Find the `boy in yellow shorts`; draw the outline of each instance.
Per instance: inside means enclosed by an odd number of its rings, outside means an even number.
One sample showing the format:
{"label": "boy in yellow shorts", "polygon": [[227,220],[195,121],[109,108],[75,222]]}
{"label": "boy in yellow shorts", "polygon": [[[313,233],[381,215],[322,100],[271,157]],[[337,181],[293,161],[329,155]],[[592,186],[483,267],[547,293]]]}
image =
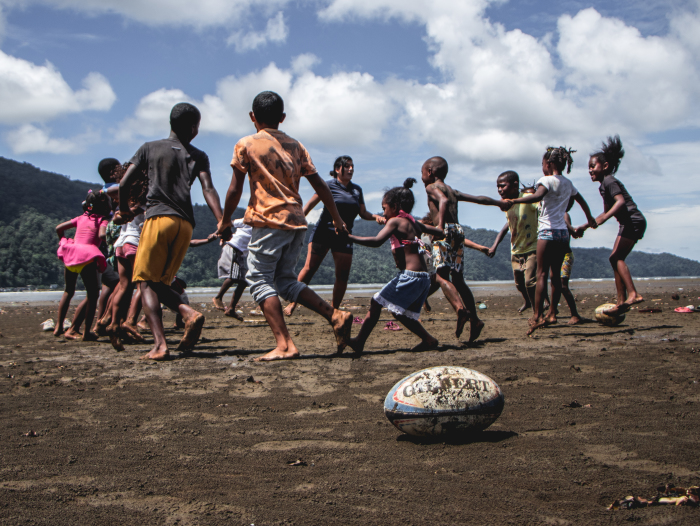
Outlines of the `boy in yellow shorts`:
{"label": "boy in yellow shorts", "polygon": [[[145,313],[154,338],[154,346],[142,359],[162,360],[170,356],[163,329],[161,303],[182,316],[185,324],[185,332],[177,350],[189,351],[199,339],[204,322],[204,316],[183,302],[181,298],[170,286],[187,252],[195,223],[190,191],[195,178],[200,180],[204,198],[218,222],[222,219],[222,212],[219,197],[212,183],[208,155],[190,144],[198,133],[201,116],[197,107],[187,103],[179,103],[173,107],[170,116],[171,132],[168,138],[143,144],[133,157],[119,187],[120,203],[127,203],[131,181],[141,169],[148,173],[148,191],[144,225],[142,230],[133,270],[133,281],[139,284]],[[121,224],[132,219],[132,213],[127,208],[118,212],[115,223]]]}
{"label": "boy in yellow shorts", "polygon": [[226,242],[231,236],[231,217],[242,196],[246,175],[250,174],[250,199],[243,221],[253,227],[249,244],[247,281],[254,300],[259,304],[276,340],[276,348],[255,361],[265,361],[295,358],[300,355],[286,327],[279,296],[291,302],[297,302],[323,316],[332,326],[337,340],[337,351],[341,352],[347,344],[352,324],[352,314],[334,308],[313,292],[305,283],[298,281],[294,271],[304,241],[307,225],[299,192],[300,179],[305,176],[332,216],[337,232],[347,234],[347,229],[339,214],[329,188],[317,172],[307,151],[302,144],[278,129],[285,118],[283,99],[275,92],[265,91],[255,97],[250,117],[258,133],[243,138],[236,144],[232,162],[233,176],[226,198],[223,217],[219,223],[218,232]]}

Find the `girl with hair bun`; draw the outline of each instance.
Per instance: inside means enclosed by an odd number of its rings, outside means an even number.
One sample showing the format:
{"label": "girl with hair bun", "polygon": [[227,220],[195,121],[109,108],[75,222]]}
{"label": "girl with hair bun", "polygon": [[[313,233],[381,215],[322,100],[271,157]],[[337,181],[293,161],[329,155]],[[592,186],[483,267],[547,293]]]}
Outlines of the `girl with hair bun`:
{"label": "girl with hair bun", "polygon": [[[562,147],[548,147],[542,159],[543,177],[537,181],[535,193],[508,201],[514,204],[541,202],[541,210],[538,220],[538,238],[536,251],[537,269],[537,277],[533,317],[529,319],[528,335],[532,334],[535,330],[546,325],[556,323],[556,309],[562,293],[562,285],[560,271],[565,255],[570,252],[569,239],[573,228],[567,223],[566,214],[575,201],[581,206],[592,229],[597,226],[585,200],[578,192],[569,179],[562,174],[564,168],[569,174],[573,163],[572,154],[576,151]],[[547,289],[547,283],[551,268],[555,270],[551,274],[552,294],[549,311],[545,317],[543,314],[543,307]]]}
{"label": "girl with hair bun", "polygon": [[[335,281],[332,302],[334,308],[339,308],[346,290],[352,263],[353,245],[346,237],[337,235],[330,212],[324,207],[316,227],[311,235],[305,264],[298,276],[298,281],[309,284],[330,249],[334,260],[335,270]],[[357,215],[366,220],[375,220],[382,225],[384,217],[366,211],[362,190],[357,184],[353,183],[354,165],[351,156],[340,156],[335,160],[333,170],[329,171],[332,178],[326,181],[339,213],[351,234]],[[318,194],[314,194],[304,206],[303,211],[306,216],[320,201]],[[290,316],[296,308],[297,302],[291,302],[284,310],[285,315]]]}
{"label": "girl with hair bun", "polygon": [[[597,226],[601,225],[614,216],[619,224],[618,234],[609,260],[613,269],[617,293],[617,307],[604,310],[604,314],[615,315],[628,311],[632,305],[642,302],[643,298],[636,290],[628,267],[625,260],[637,242],[643,238],[647,225],[644,217],[622,183],[616,179],[615,174],[625,153],[618,135],[607,139],[600,150],[592,155],[589,160],[589,174],[592,181],[600,183],[599,191],[604,203],[604,212],[596,218]],[[589,225],[582,225],[575,230],[581,235]]]}
{"label": "girl with hair bun", "polygon": [[384,228],[374,237],[348,236],[351,241],[368,247],[378,247],[390,238],[392,251],[399,273],[372,298],[370,308],[357,337],[350,340],[349,345],[356,353],[361,353],[370,334],[378,321],[383,307],[387,308],[393,316],[421,339],[421,343],[414,347],[413,351],[424,350],[436,347],[439,342],[428,333],[419,321],[421,309],[428,296],[431,280],[425,261],[420,252],[419,240],[421,233],[426,232],[437,239],[444,238],[444,232],[437,228],[419,223],[410,214],[415,202],[413,193],[410,189],[417,180],[410,178],[404,182],[403,186],[390,189],[384,195],[382,205],[386,222]]}

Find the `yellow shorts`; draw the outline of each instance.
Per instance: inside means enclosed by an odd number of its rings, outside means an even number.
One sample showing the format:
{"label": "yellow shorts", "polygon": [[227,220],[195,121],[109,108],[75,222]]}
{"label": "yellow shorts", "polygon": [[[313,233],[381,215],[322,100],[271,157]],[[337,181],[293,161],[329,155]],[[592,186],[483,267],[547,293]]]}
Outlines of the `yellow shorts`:
{"label": "yellow shorts", "polygon": [[568,252],[565,256],[562,264],[560,276],[562,278],[570,278],[574,263],[574,257],[573,252]]}
{"label": "yellow shorts", "polygon": [[189,247],[193,229],[192,224],[183,218],[167,215],[169,216],[157,216],[146,220],[143,226],[135,259],[132,280],[136,282],[146,281],[161,282],[169,286],[172,282],[183,261]]}

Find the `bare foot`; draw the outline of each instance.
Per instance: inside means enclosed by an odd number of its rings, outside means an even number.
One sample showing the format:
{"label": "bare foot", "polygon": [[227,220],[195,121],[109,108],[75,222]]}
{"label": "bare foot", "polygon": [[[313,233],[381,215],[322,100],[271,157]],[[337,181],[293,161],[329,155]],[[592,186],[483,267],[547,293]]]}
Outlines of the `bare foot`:
{"label": "bare foot", "polygon": [[337,345],[337,352],[341,353],[347,345],[351,333],[353,317],[351,313],[335,309],[331,320],[331,324],[336,337]]}
{"label": "bare foot", "polygon": [[628,297],[627,301],[625,303],[631,306],[645,301],[643,297],[640,295],[635,295],[637,296]]}
{"label": "bare foot", "polygon": [[63,336],[64,332],[64,329],[61,327],[56,326],[56,328],[53,332],[53,336],[55,337],[59,337]]}
{"label": "bare foot", "polygon": [[136,324],[136,326],[137,328],[143,331],[149,331],[150,333],[150,328],[147,322],[143,321],[141,321]]}
{"label": "bare foot", "polygon": [[108,336],[107,327],[110,323],[109,322],[105,324],[104,324],[99,321],[95,324],[93,331],[97,334],[101,336]]}
{"label": "bare foot", "polygon": [[285,316],[291,316],[296,308],[297,304],[296,302],[290,302],[283,310],[283,312]]}
{"label": "bare foot", "polygon": [[166,345],[162,346],[164,347],[156,348],[152,349],[149,353],[140,357],[141,360],[149,360],[160,361],[168,359],[170,357],[169,352]]}
{"label": "bare foot", "polygon": [[213,297],[212,300],[214,307],[218,310],[224,311],[226,307],[224,305],[221,299],[217,297]]}
{"label": "bare foot", "polygon": [[[420,352],[429,350],[437,348],[439,342],[436,338],[427,339],[422,341],[411,349],[411,352]],[[483,327],[483,322],[482,325]]]}
{"label": "bare foot", "polygon": [[426,299],[424,303],[424,310],[429,313],[432,309],[430,305],[428,300]]}
{"label": "bare foot", "polygon": [[286,351],[277,348],[262,356],[254,359],[255,362],[272,361],[298,358],[299,354],[298,350],[294,347],[286,349]]}
{"label": "bare foot", "polygon": [[204,314],[197,313],[189,319],[185,321],[185,331],[182,339],[176,350],[180,351],[184,351],[192,349],[199,339],[205,320]]}
{"label": "bare foot", "polygon": [[582,323],[582,319],[578,316],[572,316],[568,322],[566,323],[569,325],[577,325]]}
{"label": "bare foot", "polygon": [[545,323],[546,325],[550,325],[557,324],[558,322],[556,316],[556,314],[551,314],[545,317]]}
{"label": "bare foot", "polygon": [[465,309],[460,309],[457,314],[458,314],[458,319],[456,328],[455,335],[458,339],[460,337],[463,331],[464,327],[466,323],[469,319],[469,312]]}
{"label": "bare foot", "polygon": [[529,302],[525,302],[518,310],[518,313],[521,314],[526,310],[529,308],[531,308],[531,304]]}
{"label": "bare foot", "polygon": [[475,341],[479,336],[485,324],[482,320],[477,320],[476,323],[472,320],[470,323],[470,332],[469,343]]}
{"label": "bare foot", "polygon": [[240,321],[244,321],[244,318],[236,312],[235,308],[227,307],[224,313],[225,316],[230,317],[231,317]]}
{"label": "bare foot", "polygon": [[121,329],[124,331],[135,340],[141,342],[145,341],[143,337],[135,326],[131,324],[127,321],[126,321],[121,324]]}
{"label": "bare foot", "polygon": [[623,303],[609,309],[603,310],[603,314],[611,316],[616,316],[624,313],[630,310],[630,304]]}
{"label": "bare foot", "polygon": [[360,342],[358,338],[352,338],[348,340],[348,345],[356,354],[360,354],[364,351],[364,347],[365,343],[364,342]]}
{"label": "bare foot", "polygon": [[90,331],[86,330],[83,336],[82,335],[82,340],[83,342],[92,341],[96,341],[100,338],[99,337],[98,335]]}
{"label": "bare foot", "polygon": [[529,336],[533,334],[536,329],[543,327],[547,324],[546,323],[544,317],[540,317],[536,319],[531,318],[528,320],[529,326],[529,328],[526,334]]}
{"label": "bare foot", "polygon": [[114,332],[114,333],[110,334],[109,339],[110,337],[110,342],[115,350],[118,352],[121,352],[125,350],[124,346],[118,333]]}
{"label": "bare foot", "polygon": [[64,338],[68,340],[76,340],[83,335],[77,331],[73,330],[75,329],[70,328],[63,334]]}

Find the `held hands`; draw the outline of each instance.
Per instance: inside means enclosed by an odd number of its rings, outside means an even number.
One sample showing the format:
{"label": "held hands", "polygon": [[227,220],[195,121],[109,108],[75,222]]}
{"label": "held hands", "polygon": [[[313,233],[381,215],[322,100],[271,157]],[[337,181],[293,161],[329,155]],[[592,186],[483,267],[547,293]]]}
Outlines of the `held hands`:
{"label": "held hands", "polygon": [[113,219],[113,223],[117,225],[123,225],[130,222],[134,217],[134,216],[130,210],[119,210],[114,214]]}
{"label": "held hands", "polygon": [[232,222],[229,218],[228,220],[222,218],[217,225],[217,230],[216,234],[224,241],[229,241],[232,236]]}
{"label": "held hands", "polygon": [[493,257],[494,256],[490,255],[490,249],[487,247],[482,246],[479,250],[481,252],[489,257]]}
{"label": "held hands", "polygon": [[334,219],[333,222],[336,232],[336,234],[341,235],[349,235],[349,232],[345,223],[341,220],[339,222]]}
{"label": "held hands", "polygon": [[510,199],[507,199],[503,200],[499,200],[498,203],[499,208],[504,212],[509,210],[515,203]]}
{"label": "held hands", "polygon": [[493,258],[495,256],[496,252],[496,248],[492,247],[489,247],[485,253],[489,258]]}
{"label": "held hands", "polygon": [[386,224],[386,219],[384,216],[380,215],[375,215],[375,220],[378,224],[382,225]]}

